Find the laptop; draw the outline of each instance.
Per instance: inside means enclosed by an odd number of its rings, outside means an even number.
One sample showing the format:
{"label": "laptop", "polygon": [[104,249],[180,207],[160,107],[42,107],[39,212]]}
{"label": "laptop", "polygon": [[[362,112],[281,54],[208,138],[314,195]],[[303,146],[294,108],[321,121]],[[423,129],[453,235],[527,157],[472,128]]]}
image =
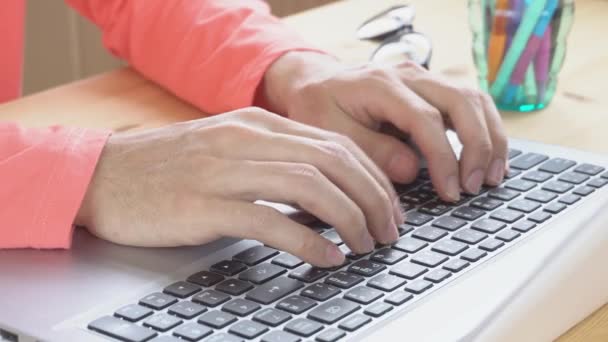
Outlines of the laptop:
{"label": "laptop", "polygon": [[[199,247],[169,248],[138,248],[119,246],[97,239],[80,228],[74,235],[73,249],[65,251],[0,250],[0,336],[9,341],[268,341],[376,341],[380,340],[451,341],[525,340],[538,341],[554,339],[608,301],[608,269],[602,265],[608,258],[608,157],[536,142],[511,140],[510,160],[511,172],[499,188],[484,188],[478,196],[465,196],[459,204],[446,204],[437,199],[424,168],[414,183],[397,187],[408,221],[400,227],[400,239],[391,246],[378,246],[370,255],[348,255],[345,265],[331,269],[319,269],[303,263],[298,258],[251,240],[224,239]],[[349,252],[333,228],[312,219],[309,227]],[[459,142],[452,142],[456,152],[460,150]],[[294,209],[282,206],[283,211],[294,213]]]}

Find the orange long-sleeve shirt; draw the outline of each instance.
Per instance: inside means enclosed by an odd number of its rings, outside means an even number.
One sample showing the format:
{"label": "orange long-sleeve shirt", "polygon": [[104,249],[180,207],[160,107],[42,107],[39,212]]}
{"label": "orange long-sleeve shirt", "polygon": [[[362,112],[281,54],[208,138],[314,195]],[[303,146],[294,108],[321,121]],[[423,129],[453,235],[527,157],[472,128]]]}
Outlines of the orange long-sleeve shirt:
{"label": "orange long-sleeve shirt", "polygon": [[[132,67],[178,96],[208,113],[219,113],[254,104],[255,93],[268,67],[281,55],[291,50],[313,50],[269,12],[268,5],[259,0],[67,0],[75,9],[98,25],[103,32],[104,43],[111,52],[129,62]],[[0,248],[68,248],[71,242],[72,224],[80,205],[109,132],[60,127],[44,129],[27,129],[11,123],[0,123]],[[0,84],[0,102],[18,94],[19,76],[21,57],[23,17],[23,0],[4,0],[0,6],[0,23],[4,21],[0,35],[7,34],[5,39],[0,38],[0,44],[9,52],[0,55]]]}

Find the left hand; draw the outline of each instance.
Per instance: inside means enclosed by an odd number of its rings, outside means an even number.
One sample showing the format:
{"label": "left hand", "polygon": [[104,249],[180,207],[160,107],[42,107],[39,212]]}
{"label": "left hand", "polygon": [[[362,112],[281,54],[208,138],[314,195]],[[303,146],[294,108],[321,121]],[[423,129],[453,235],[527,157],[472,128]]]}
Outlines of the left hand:
{"label": "left hand", "polygon": [[[457,201],[460,197],[460,188],[476,195],[483,184],[499,185],[508,169],[508,153],[507,140],[498,111],[488,95],[477,90],[457,86],[408,61],[396,66],[380,66],[369,64],[357,67],[349,67],[329,56],[311,52],[290,52],[275,62],[266,73],[262,90],[265,100],[273,111],[287,115],[291,119],[346,135],[359,145],[394,182],[403,183],[411,182],[418,172],[419,160],[412,147],[399,140],[396,135],[408,135],[419,148],[427,161],[432,181],[441,198],[447,201]],[[463,147],[461,157],[458,161],[444,133],[447,128],[456,130]],[[398,129],[401,134],[386,134],[380,129],[390,124]]]}

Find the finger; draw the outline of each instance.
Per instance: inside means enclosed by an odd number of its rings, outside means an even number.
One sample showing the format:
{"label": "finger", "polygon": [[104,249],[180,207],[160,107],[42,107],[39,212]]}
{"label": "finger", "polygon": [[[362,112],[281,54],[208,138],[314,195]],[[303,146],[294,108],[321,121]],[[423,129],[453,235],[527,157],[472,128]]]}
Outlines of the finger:
{"label": "finger", "polygon": [[290,253],[313,265],[320,267],[330,267],[344,264],[345,257],[338,247],[309,228],[293,221],[275,209],[266,206],[243,202],[224,202],[208,205],[215,207],[213,212],[230,212],[229,219],[224,218],[216,220],[216,229],[226,236],[247,239],[254,239],[273,247]]}
{"label": "finger", "polygon": [[437,190],[440,197],[447,201],[459,201],[460,193],[458,163],[446,135],[442,117],[439,111],[403,84],[397,81],[385,86],[374,87],[369,96],[384,99],[375,103],[375,107],[370,109],[370,114],[376,116],[376,120],[387,120],[401,130],[410,134],[413,140],[419,148],[427,161],[433,184]]}
{"label": "finger", "polygon": [[[393,205],[386,193],[361,164],[345,147],[335,142],[323,141],[297,136],[275,133],[263,133],[262,135],[245,143],[241,143],[241,147],[237,149],[230,149],[226,157],[259,161],[281,161],[313,165],[325,175],[330,181],[336,185],[361,208],[366,218],[368,231],[379,242],[385,243],[393,241],[398,238],[396,225],[393,216]],[[340,234],[350,234],[351,227],[336,227]]]}
{"label": "finger", "polygon": [[360,208],[334,184],[317,169],[309,164],[303,164],[280,162],[239,161],[230,163],[226,168],[225,176],[226,182],[216,183],[217,190],[230,198],[237,198],[251,202],[259,200],[296,205],[336,228],[340,233],[345,243],[352,249],[358,253],[368,253],[373,249],[374,243],[367,231],[366,222],[364,215]]}
{"label": "finger", "polygon": [[463,146],[460,161],[460,181],[465,191],[474,194],[478,194],[486,177],[487,171],[493,151],[493,146],[486,120],[485,106],[476,92],[466,93],[429,74],[417,77],[414,83],[407,75],[403,78],[404,83],[433,106],[448,116]]}
{"label": "finger", "polygon": [[[340,125],[341,131],[337,133],[328,131],[315,127],[298,123],[281,117],[268,123],[268,128],[275,132],[290,134],[326,141],[336,141],[346,147],[359,161],[386,192],[394,206],[394,219],[398,225],[403,223],[403,216],[400,209],[398,197],[391,183],[384,173],[359,146],[357,141],[353,142],[349,137],[356,138],[365,131],[374,132],[352,120],[346,120]],[[376,146],[378,149],[381,145]]]}
{"label": "finger", "polygon": [[488,126],[493,147],[493,152],[486,179],[487,184],[497,186],[502,183],[505,175],[509,168],[508,163],[508,139],[499,113],[492,99],[486,94],[482,94],[482,101],[484,105],[487,125]]}

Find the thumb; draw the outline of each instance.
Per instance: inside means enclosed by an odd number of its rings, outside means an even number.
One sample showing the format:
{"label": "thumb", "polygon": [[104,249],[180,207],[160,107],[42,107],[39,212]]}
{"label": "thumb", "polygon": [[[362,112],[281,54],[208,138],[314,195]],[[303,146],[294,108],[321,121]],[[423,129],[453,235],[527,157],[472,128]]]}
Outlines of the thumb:
{"label": "thumb", "polygon": [[410,183],[415,179],[419,168],[419,158],[412,148],[393,136],[378,132],[361,125],[355,128],[351,133],[351,137],[389,177],[393,182],[400,183]]}

